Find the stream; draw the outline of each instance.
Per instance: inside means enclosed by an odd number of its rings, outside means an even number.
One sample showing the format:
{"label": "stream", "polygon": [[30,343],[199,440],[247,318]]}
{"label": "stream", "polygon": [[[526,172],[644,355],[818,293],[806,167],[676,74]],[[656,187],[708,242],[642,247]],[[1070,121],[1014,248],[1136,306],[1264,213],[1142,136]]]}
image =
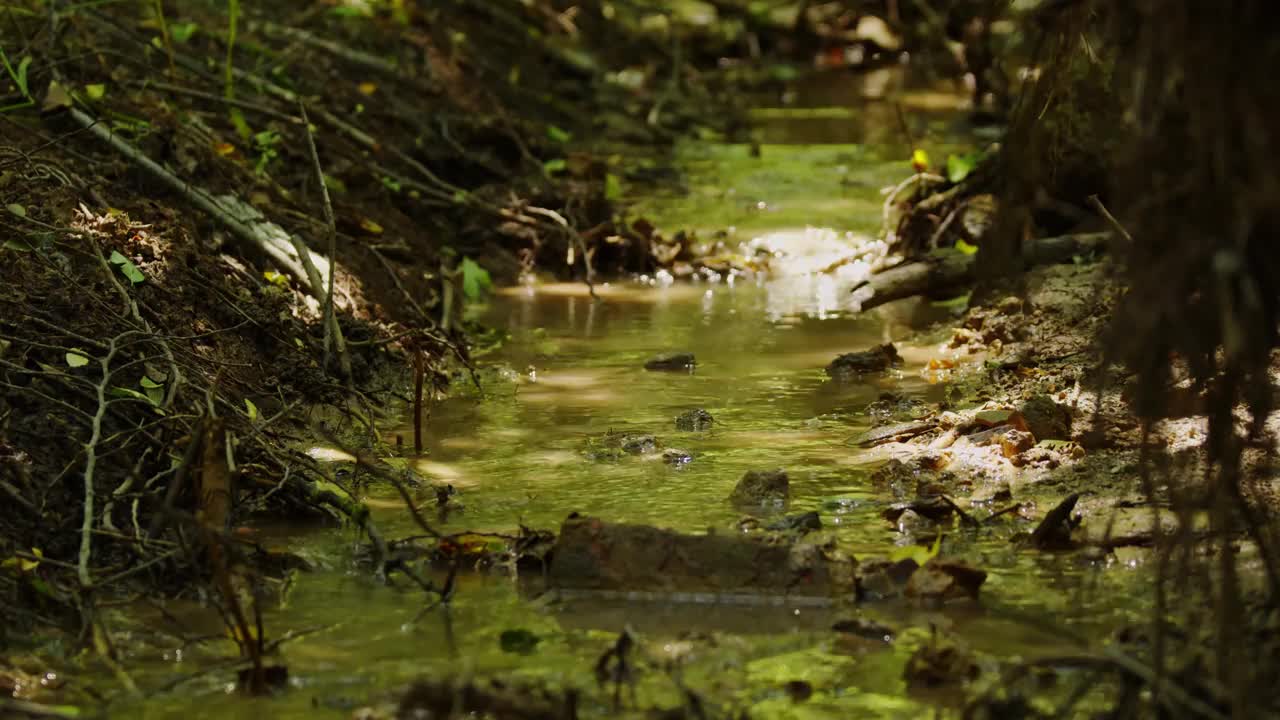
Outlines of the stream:
{"label": "stream", "polygon": [[[947,304],[901,303],[860,315],[846,301],[858,269],[816,273],[879,229],[883,188],[902,179],[909,154],[884,113],[854,128],[839,93],[800,86],[787,105],[759,110],[760,158],[743,145],[691,143],[678,149],[676,161],[686,172],[686,187],[634,197],[633,212],[665,228],[690,228],[777,253],[775,274],[767,279],[719,276],[675,282],[661,276],[600,286],[598,304],[577,284],[532,284],[502,289],[475,311],[477,320],[506,334],[506,341],[480,358],[483,395],[462,378],[450,398],[436,403],[425,426],[425,453],[408,461],[419,473],[456,487],[465,508],[440,525],[443,531],[511,532],[518,524],[554,531],[570,512],[695,532],[732,530],[743,516],[726,498],[746,470],[785,468],[791,477],[790,514],[816,509],[824,524],[854,556],[885,555],[905,541],[880,512],[892,501],[867,478],[888,455],[846,442],[872,424],[865,407],[886,391],[937,404],[948,390],[924,369],[946,336]],[[860,717],[914,718],[953,706],[954,698],[911,695],[902,677],[905,661],[937,628],[949,631],[976,650],[1003,657],[1076,650],[1142,614],[1146,569],[1083,562],[1079,557],[1020,550],[1005,531],[960,532],[945,539],[941,550],[989,572],[980,604],[924,611],[885,601],[854,609],[791,606],[784,602],[728,606],[550,596],[528,593],[503,574],[460,574],[454,602],[420,617],[424,594],[405,581],[389,589],[350,564],[356,531],[259,527],[258,541],[300,554],[318,569],[298,576],[284,604],[266,612],[268,637],[297,636],[282,647],[292,689],[276,697],[248,699],[235,693],[229,672],[202,672],[212,660],[226,660],[229,643],[180,649],[141,644],[125,662],[146,688],[185,678],[178,687],[118,716],[148,718],[344,718],[420,676],[507,674],[559,686],[593,687],[592,664],[625,626],[634,629],[653,664],[679,658],[683,682],[718,703],[740,707],[756,718]],[[891,341],[897,344],[906,364],[862,383],[834,384],[822,370],[836,355]],[[610,431],[652,433],[663,447],[685,450],[693,460],[673,467],[657,457],[589,458],[591,444]],[[419,532],[392,488],[372,487],[368,498],[383,533],[393,539]],[[955,115],[940,109],[926,114],[921,140],[937,153],[974,147],[977,141],[961,132]],[[850,646],[829,629],[833,621],[857,615],[898,628],[895,642]],[[679,692],[667,676],[655,669],[641,674],[638,689],[647,704],[679,705]],[[644,360],[668,350],[693,352],[698,364],[692,373],[647,372]],[[194,605],[169,604],[166,612],[214,635],[222,632],[218,619]],[[677,413],[703,407],[716,421],[708,432],[680,432],[673,423]],[[530,655],[504,651],[499,636],[511,629],[527,630],[539,639]],[[810,684],[813,696],[799,704],[783,688],[794,680]],[[385,433],[413,445],[409,418]],[[144,611],[135,624],[166,623],[162,614]],[[606,706],[583,706],[584,716],[610,715]]]}

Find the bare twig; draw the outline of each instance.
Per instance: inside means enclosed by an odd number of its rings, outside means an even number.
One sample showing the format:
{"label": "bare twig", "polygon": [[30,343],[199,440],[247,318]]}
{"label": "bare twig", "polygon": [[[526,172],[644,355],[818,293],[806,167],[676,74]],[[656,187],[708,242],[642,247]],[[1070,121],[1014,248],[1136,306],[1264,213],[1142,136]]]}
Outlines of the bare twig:
{"label": "bare twig", "polygon": [[107,407],[106,393],[112,377],[110,365],[116,353],[116,345],[122,336],[118,336],[109,340],[107,354],[98,360],[102,373],[100,382],[96,385],[97,409],[91,420],[91,437],[85,444],[85,456],[83,514],[81,529],[81,539],[78,560],[78,578],[82,587],[87,588],[93,587],[89,566],[92,554],[92,536],[94,516],[94,485],[98,443],[102,435],[102,426]]}
{"label": "bare twig", "polygon": [[270,22],[261,22],[260,27],[268,33],[286,37],[326,51],[339,58],[358,66],[378,72],[393,79],[403,81],[406,75],[405,69],[380,57],[344,46],[331,40],[317,36],[303,29],[281,25]]}
{"label": "bare twig", "polygon": [[1130,245],[1133,243],[1133,238],[1127,230],[1109,211],[1096,194],[1088,196],[1087,200],[1093,209],[1104,219],[1117,235]]}
{"label": "bare twig", "polygon": [[351,380],[351,362],[341,330],[337,323],[334,305],[335,286],[336,244],[337,231],[334,213],[327,185],[319,158],[317,147],[304,103],[299,102],[300,114],[304,122],[308,147],[316,179],[320,187],[327,230],[329,263],[324,304],[324,367],[328,367],[329,356],[331,345],[338,356],[341,373],[345,379]]}
{"label": "bare twig", "polygon": [[[312,294],[322,305],[327,302],[327,297],[332,295],[332,287],[326,292],[324,279],[321,275],[312,258],[310,250],[299,236],[290,234],[289,239],[295,249],[310,280],[309,284],[312,289]],[[350,363],[344,352],[339,355],[340,361],[340,369],[345,379],[349,379],[351,375]],[[326,326],[326,333],[331,330],[341,344],[341,330],[337,325],[335,316]],[[345,343],[340,346],[345,350]]]}

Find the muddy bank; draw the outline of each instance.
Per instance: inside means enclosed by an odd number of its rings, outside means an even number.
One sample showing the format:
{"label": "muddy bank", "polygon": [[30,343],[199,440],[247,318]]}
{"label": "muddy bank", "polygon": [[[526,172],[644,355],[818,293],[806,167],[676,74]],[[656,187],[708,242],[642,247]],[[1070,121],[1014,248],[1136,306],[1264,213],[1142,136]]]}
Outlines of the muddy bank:
{"label": "muddy bank", "polygon": [[83,7],[11,14],[5,29],[5,145],[0,148],[0,204],[4,204],[0,310],[0,553],[5,647],[31,634],[76,627],[110,666],[113,629],[93,608],[144,588],[147,595],[217,597],[247,657],[259,658],[246,634],[256,605],[239,592],[279,574],[255,542],[231,531],[255,518],[354,524],[377,546],[382,540],[359,499],[361,476],[338,476],[307,453],[317,436],[393,457],[376,429],[408,402],[437,397],[472,368],[462,313],[500,281],[539,270],[569,278],[652,268],[646,238],[613,221],[619,171],[580,145],[588,137],[656,151],[690,124],[691,110],[637,122],[635,108],[654,103],[658,89],[647,80],[624,87],[606,80],[619,54],[641,53],[662,67],[669,49],[624,23],[584,17],[591,34],[557,22],[539,3],[445,3],[427,10],[402,6],[348,11],[298,2],[263,7],[209,4]]}

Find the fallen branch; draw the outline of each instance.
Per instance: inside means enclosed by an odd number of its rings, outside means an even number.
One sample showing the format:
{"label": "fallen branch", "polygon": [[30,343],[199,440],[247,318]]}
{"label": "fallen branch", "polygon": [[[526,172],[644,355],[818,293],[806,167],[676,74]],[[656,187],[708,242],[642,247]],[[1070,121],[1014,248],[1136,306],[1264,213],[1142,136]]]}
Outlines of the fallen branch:
{"label": "fallen branch", "polygon": [[101,380],[96,386],[97,408],[91,423],[91,436],[85,444],[85,455],[83,511],[81,530],[81,539],[78,556],[78,578],[83,589],[90,588],[93,584],[89,566],[92,554],[92,537],[94,516],[95,476],[98,444],[102,436],[102,427],[107,408],[107,391],[112,379],[111,363],[117,351],[117,343],[123,336],[118,336],[109,340],[107,353],[99,361],[102,373]]}
{"label": "fallen branch", "polygon": [[[340,370],[344,378],[350,380],[351,376],[351,361],[341,329],[337,321],[334,304],[335,286],[336,242],[337,231],[335,217],[327,185],[319,158],[318,151],[305,106],[301,101],[299,105],[300,114],[304,122],[308,147],[315,175],[321,191],[325,221],[327,226],[329,263],[328,267],[327,290],[323,298],[318,298],[324,305],[324,366],[327,372],[331,344],[338,357]],[[300,248],[298,254],[303,255]],[[309,253],[306,258],[309,263]]]}
{"label": "fallen branch", "polygon": [[1116,235],[1124,240],[1127,245],[1133,245],[1133,239],[1129,232],[1109,210],[1105,206],[1096,194],[1089,196],[1087,200],[1091,206],[1108,224],[1112,228]]}
{"label": "fallen branch", "polygon": [[233,215],[206,191],[178,177],[116,134],[108,127],[72,105],[66,109],[71,118],[78,124],[106,143],[119,153],[146,171],[192,204],[212,217],[249,248],[265,255],[305,287],[319,293],[322,288],[312,288],[312,283],[301,263],[289,255],[284,247],[266,238],[239,218]]}
{"label": "fallen branch", "polygon": [[[976,281],[977,262],[980,255],[965,255],[957,251],[896,266],[873,276],[852,291],[862,310],[867,310],[892,301],[920,295],[938,295],[957,294]],[[1031,241],[1024,246],[1023,256],[1026,267],[1065,262],[1075,256],[1102,249],[1110,233],[1089,233],[1045,238]]]}

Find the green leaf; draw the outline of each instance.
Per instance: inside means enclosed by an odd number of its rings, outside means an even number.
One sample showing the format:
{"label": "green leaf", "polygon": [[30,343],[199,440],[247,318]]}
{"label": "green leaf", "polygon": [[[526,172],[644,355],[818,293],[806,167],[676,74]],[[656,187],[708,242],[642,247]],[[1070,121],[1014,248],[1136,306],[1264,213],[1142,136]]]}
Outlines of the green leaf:
{"label": "green leaf", "polygon": [[105,96],[106,88],[105,84],[98,83],[96,84],[89,84],[84,87],[86,97],[91,100],[95,101],[100,100]]}
{"label": "green leaf", "polygon": [[549,175],[564,171],[567,166],[566,160],[563,158],[557,158],[546,161],[543,165],[544,172]]}
{"label": "green leaf", "polygon": [[145,401],[151,404],[151,398],[140,392],[129,388],[117,387],[111,387],[108,393],[114,397],[123,398],[127,398]]}
{"label": "green leaf", "polygon": [[351,5],[341,5],[330,8],[328,11],[332,15],[340,17],[351,17],[356,18],[371,17],[371,12],[357,6]]}
{"label": "green leaf", "polygon": [[41,594],[56,601],[61,600],[57,594],[46,581],[39,577],[28,578],[32,588]]}
{"label": "green leaf", "polygon": [[532,653],[540,642],[541,638],[529,630],[523,629],[509,629],[502,632],[499,639],[500,645],[504,652],[522,654],[526,655]]}
{"label": "green leaf", "polygon": [[622,195],[622,187],[618,176],[612,173],[607,173],[605,180],[605,196],[608,201],[617,201]]}
{"label": "green leaf", "polygon": [[959,310],[967,307],[971,298],[971,293],[967,293],[945,300],[934,301],[929,304],[932,306],[952,310]]}
{"label": "green leaf", "polygon": [[490,273],[468,257],[462,260],[461,267],[463,278],[463,293],[467,300],[473,302],[477,301],[483,293],[488,291],[492,285]]}
{"label": "green leaf", "polygon": [[908,559],[914,560],[917,565],[922,565],[931,558],[929,548],[913,544],[896,548],[888,555],[891,562],[899,562]]}
{"label": "green leaf", "polygon": [[22,58],[19,64],[14,80],[20,91],[25,96],[30,97],[28,81],[28,70],[32,60],[32,56],[28,55]]}
{"label": "green leaf", "polygon": [[457,204],[464,204],[468,201],[469,197],[468,193],[464,190],[457,190],[452,197],[453,202]]}
{"label": "green leaf", "polygon": [[402,188],[401,183],[394,179],[386,176],[381,177],[381,182],[384,187],[393,192],[397,193],[401,192]]}
{"label": "green leaf", "polygon": [[23,205],[16,203],[11,203],[6,205],[6,209],[12,214],[23,219],[28,215],[26,209]]}
{"label": "green leaf", "polygon": [[154,407],[158,408],[163,404],[164,398],[164,390],[158,387],[156,388],[147,388],[144,392],[146,397]]}
{"label": "green leaf", "polygon": [[940,551],[942,536],[940,531],[932,545],[928,548],[914,544],[897,548],[890,553],[890,560],[895,562],[907,559],[912,559],[919,565],[923,565],[938,555]]}
{"label": "green leaf", "polygon": [[289,285],[289,278],[283,274],[273,270],[268,270],[263,272],[263,278],[273,285],[283,289],[287,289]]}
{"label": "green leaf", "polygon": [[333,176],[326,173],[324,176],[326,185],[332,194],[344,194],[348,192],[346,184],[339,178]]}
{"label": "green leaf", "polygon": [[247,141],[252,137],[253,132],[240,109],[232,107],[229,112],[230,119],[237,133],[243,140]]}
{"label": "green leaf", "polygon": [[572,136],[569,132],[555,125],[549,125],[547,128],[547,134],[550,139],[556,142],[563,143],[568,142]]}
{"label": "green leaf", "polygon": [[244,398],[244,403],[246,407],[246,414],[251,421],[256,421],[259,416],[258,408],[256,406],[249,398]]}
{"label": "green leaf", "polygon": [[198,24],[191,22],[180,22],[169,25],[170,35],[173,42],[181,44],[188,42],[198,29]]}
{"label": "green leaf", "polygon": [[949,155],[946,162],[946,170],[948,180],[953,183],[959,183],[971,173],[981,159],[980,153],[967,153],[962,155]]}
{"label": "green leaf", "polygon": [[980,247],[971,244],[961,239],[956,239],[955,248],[965,255],[973,255],[977,253]]}
{"label": "green leaf", "polygon": [[74,368],[82,367],[88,364],[90,360],[88,356],[77,349],[73,349],[65,354],[65,361],[68,366]]}
{"label": "green leaf", "polygon": [[157,382],[148,376],[144,375],[138,384],[144,389],[144,393],[147,398],[154,406],[159,407],[163,404],[165,395],[162,383]]}
{"label": "green leaf", "polygon": [[127,258],[117,251],[113,251],[109,259],[110,263],[119,266],[121,273],[135,285],[145,281],[145,277],[139,269]]}

